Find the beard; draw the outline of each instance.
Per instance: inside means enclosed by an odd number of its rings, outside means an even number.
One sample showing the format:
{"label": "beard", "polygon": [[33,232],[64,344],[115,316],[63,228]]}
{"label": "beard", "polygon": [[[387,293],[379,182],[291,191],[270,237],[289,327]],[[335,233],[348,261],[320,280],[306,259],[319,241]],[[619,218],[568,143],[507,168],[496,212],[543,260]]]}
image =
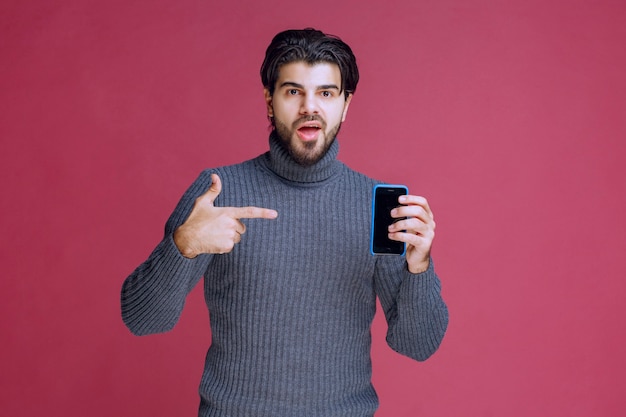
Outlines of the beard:
{"label": "beard", "polygon": [[[320,161],[327,153],[339,132],[341,126],[341,122],[339,123],[326,134],[326,122],[317,116],[305,116],[295,121],[291,127],[277,119],[274,119],[274,129],[281,145],[285,149],[295,162],[302,166],[308,167]],[[310,142],[300,142],[296,137],[296,127],[302,123],[314,120],[320,122],[322,126],[320,134],[324,134],[323,143],[318,141]]]}

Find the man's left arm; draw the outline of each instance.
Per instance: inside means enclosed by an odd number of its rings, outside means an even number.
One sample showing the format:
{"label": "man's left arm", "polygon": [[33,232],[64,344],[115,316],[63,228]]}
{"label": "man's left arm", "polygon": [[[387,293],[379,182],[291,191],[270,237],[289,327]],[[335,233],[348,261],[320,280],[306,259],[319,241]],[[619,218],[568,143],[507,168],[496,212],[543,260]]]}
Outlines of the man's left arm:
{"label": "man's left arm", "polygon": [[395,351],[420,361],[426,360],[437,350],[445,334],[448,323],[448,309],[441,295],[441,285],[430,256],[435,227],[434,217],[426,199],[418,196],[408,195],[400,197],[399,203],[403,205],[392,210],[391,217],[400,219],[389,227],[389,239],[406,242],[406,260],[391,256],[380,257],[377,262],[375,281],[376,289],[388,323],[387,342]]}

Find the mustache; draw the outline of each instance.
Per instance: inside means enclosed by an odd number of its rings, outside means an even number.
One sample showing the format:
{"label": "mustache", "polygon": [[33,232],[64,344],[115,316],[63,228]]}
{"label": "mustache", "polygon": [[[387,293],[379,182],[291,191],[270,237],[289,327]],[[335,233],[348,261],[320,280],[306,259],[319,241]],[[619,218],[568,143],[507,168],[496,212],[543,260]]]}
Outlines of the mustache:
{"label": "mustache", "polygon": [[321,127],[325,130],[326,126],[326,122],[325,121],[321,116],[317,115],[307,115],[299,118],[292,124],[293,128],[296,129],[299,125],[307,122],[316,121],[320,123]]}

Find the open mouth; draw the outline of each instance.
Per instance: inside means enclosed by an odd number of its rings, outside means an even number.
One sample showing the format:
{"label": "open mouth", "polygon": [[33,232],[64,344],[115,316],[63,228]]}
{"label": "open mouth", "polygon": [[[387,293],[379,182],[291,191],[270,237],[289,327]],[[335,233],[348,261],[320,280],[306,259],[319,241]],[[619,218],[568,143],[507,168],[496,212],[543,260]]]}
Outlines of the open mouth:
{"label": "open mouth", "polygon": [[317,139],[318,134],[321,130],[321,126],[316,123],[307,123],[297,129],[297,133],[300,138],[305,141],[309,141]]}

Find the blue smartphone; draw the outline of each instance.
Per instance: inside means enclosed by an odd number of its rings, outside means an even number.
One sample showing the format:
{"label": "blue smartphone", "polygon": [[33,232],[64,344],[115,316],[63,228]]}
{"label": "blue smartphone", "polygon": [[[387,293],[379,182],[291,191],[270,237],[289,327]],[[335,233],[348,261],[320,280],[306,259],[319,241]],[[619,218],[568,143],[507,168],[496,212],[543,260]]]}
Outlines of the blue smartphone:
{"label": "blue smartphone", "polygon": [[396,207],[400,206],[398,200],[399,196],[408,194],[408,188],[403,185],[381,184],[376,184],[373,189],[371,231],[370,244],[370,252],[374,255],[404,255],[406,248],[404,242],[393,241],[388,238],[388,226],[398,220],[391,217],[391,210]]}

